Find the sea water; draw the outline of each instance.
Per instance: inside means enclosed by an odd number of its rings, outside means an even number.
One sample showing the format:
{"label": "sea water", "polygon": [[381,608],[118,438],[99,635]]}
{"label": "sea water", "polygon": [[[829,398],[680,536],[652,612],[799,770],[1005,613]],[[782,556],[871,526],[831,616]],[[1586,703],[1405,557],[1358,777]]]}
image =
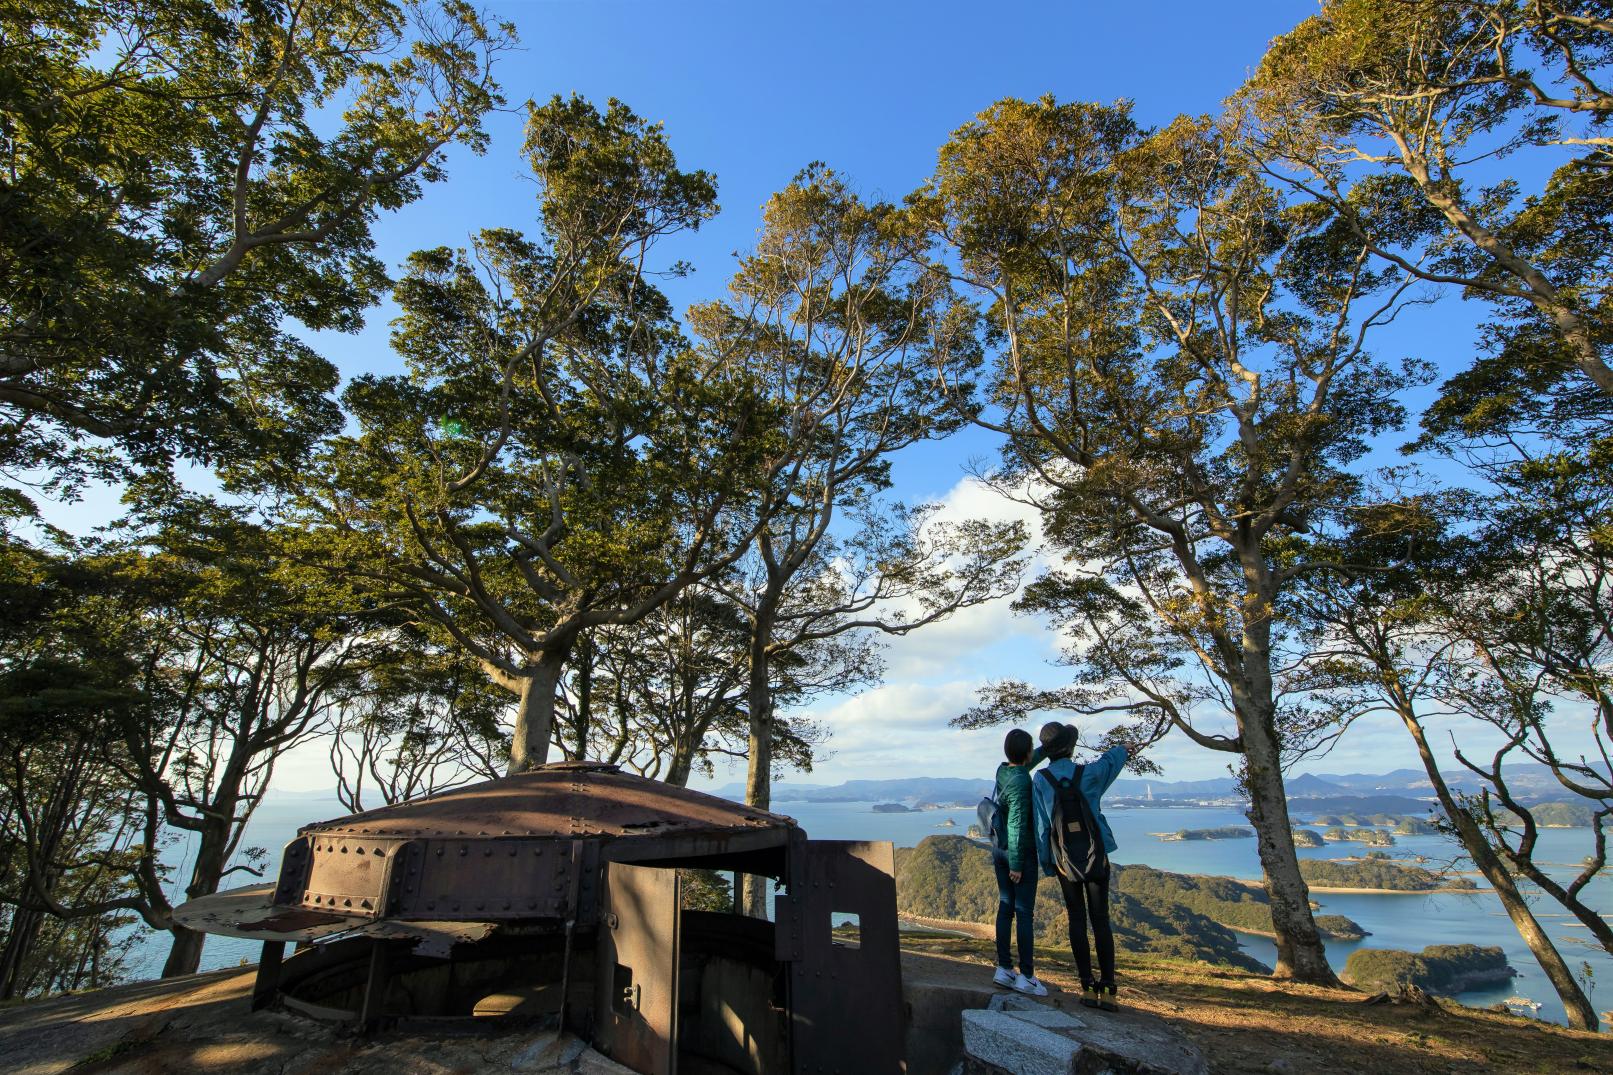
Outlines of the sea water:
{"label": "sea water", "polygon": [[[1484,1007],[1516,994],[1541,1002],[1539,1017],[1562,1023],[1565,1015],[1555,993],[1492,893],[1314,894],[1321,913],[1345,914],[1371,934],[1363,941],[1326,943],[1330,961],[1339,970],[1356,947],[1395,948],[1416,952],[1431,944],[1501,945],[1519,976],[1511,985],[1459,994],[1461,1002]],[[1106,813],[1119,845],[1113,860],[1123,864],[1144,864],[1166,871],[1259,880],[1261,873],[1254,838],[1195,841],[1164,841],[1151,834],[1249,824],[1241,810],[1225,806],[1110,809]],[[932,835],[964,835],[977,818],[972,807],[892,813],[874,812],[870,802],[775,802],[774,809],[795,818],[812,838],[886,840],[907,848]],[[255,814],[240,845],[268,851],[265,879],[277,876],[281,850],[300,826],[348,813],[333,796],[270,794]],[[1585,927],[1542,897],[1532,905],[1569,965],[1584,976],[1593,1006],[1613,1008],[1613,958],[1596,945]],[[1548,872],[1564,880],[1590,848],[1587,830],[1542,830],[1536,860],[1556,864]],[[1394,858],[1425,857],[1425,867],[1468,869],[1453,842],[1441,835],[1396,836],[1396,846],[1385,849]],[[256,942],[214,936],[207,939],[202,960],[203,971],[256,960],[261,946]],[[138,945],[130,976],[141,979],[158,975],[168,947],[165,934],[148,934]],[[1356,843],[1327,843],[1321,848],[1299,848],[1300,857],[1339,858],[1357,856],[1371,849]],[[1262,936],[1239,934],[1246,952],[1269,966],[1275,962],[1275,943]],[[1613,881],[1604,876],[1591,887],[1588,902],[1598,908],[1613,906]],[[181,840],[172,850],[176,862],[191,849]],[[1302,800],[1293,803],[1294,817],[1307,817]],[[253,879],[236,874],[231,883],[247,883]]]}

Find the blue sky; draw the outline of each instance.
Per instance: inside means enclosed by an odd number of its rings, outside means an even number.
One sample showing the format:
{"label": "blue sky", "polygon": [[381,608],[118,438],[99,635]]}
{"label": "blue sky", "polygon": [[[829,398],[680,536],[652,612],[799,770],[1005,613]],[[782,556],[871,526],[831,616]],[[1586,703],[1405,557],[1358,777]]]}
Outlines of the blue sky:
{"label": "blue sky", "polygon": [[[667,244],[662,254],[694,263],[696,273],[666,285],[679,307],[722,293],[736,253],[752,244],[765,199],[812,160],[829,163],[866,196],[897,200],[923,182],[950,132],[1005,96],[1133,101],[1141,123],[1164,123],[1179,113],[1212,112],[1258,62],[1267,42],[1316,10],[1314,0],[1255,0],[1118,4],[877,0],[796,3],[620,0],[508,0],[490,5],[491,17],[516,23],[522,50],[505,56],[498,74],[512,109],[491,119],[492,148],[481,158],[457,149],[449,160],[449,179],[376,227],[380,255],[394,267],[414,248],[460,244],[483,227],[531,228],[535,214],[534,189],[520,169],[522,102],[575,92],[598,101],[618,97],[646,118],[662,122],[681,164],[715,173],[723,212],[699,233]],[[958,734],[945,726],[986,679],[1014,675],[1056,682],[1051,634],[1000,605],[891,645],[886,686],[855,699],[819,706],[835,735],[813,782],[908,772],[971,775],[993,768],[1002,732]],[[998,510],[961,481],[965,462],[994,455],[993,438],[970,430],[945,443],[911,449],[898,460],[895,494],[907,502],[943,497],[959,512]],[[1436,308],[1412,310],[1376,348],[1385,359],[1416,353],[1449,370],[1469,360],[1474,312],[1449,295]],[[346,375],[398,369],[386,345],[389,310],[381,308],[357,336],[321,335],[316,342]],[[1398,729],[1366,726],[1316,770],[1388,770],[1409,760]],[[1170,778],[1196,778],[1223,773],[1227,757],[1170,741],[1158,750]],[[78,528],[114,518],[117,503],[109,492],[52,514]],[[288,790],[329,785],[321,750],[279,771]]]}

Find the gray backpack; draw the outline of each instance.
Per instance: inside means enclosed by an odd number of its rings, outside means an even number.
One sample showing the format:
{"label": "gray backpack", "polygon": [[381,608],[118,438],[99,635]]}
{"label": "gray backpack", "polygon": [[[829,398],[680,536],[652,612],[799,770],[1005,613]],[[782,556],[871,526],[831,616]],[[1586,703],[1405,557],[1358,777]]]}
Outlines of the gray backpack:
{"label": "gray backpack", "polygon": [[996,799],[996,788],[994,784],[992,791],[982,799],[977,806],[977,817],[984,840],[994,857],[1006,860],[1005,842],[1006,807]]}

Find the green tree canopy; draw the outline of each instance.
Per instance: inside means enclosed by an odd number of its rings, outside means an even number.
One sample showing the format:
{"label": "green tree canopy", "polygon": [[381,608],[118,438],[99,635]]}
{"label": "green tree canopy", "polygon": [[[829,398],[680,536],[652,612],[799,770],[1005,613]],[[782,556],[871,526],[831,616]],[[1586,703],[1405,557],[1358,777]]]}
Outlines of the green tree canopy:
{"label": "green tree canopy", "polygon": [[[1000,101],[943,146],[934,180],[913,202],[982,303],[982,338],[995,356],[979,420],[1006,438],[999,486],[1040,506],[1046,533],[1064,562],[1028,587],[1019,607],[1051,616],[1073,638],[1066,659],[1078,672],[1072,688],[1049,693],[1002,684],[968,720],[991,722],[1047,707],[1137,714],[1145,722],[1129,738],[1145,741],[1172,725],[1206,747],[1241,754],[1279,939],[1279,972],[1331,981],[1294,856],[1280,768],[1313,741],[1307,710],[1285,698],[1280,673],[1293,639],[1277,612],[1280,595],[1308,566],[1294,541],[1353,504],[1360,486],[1352,467],[1374,437],[1403,420],[1395,392],[1421,370],[1390,371],[1365,350],[1366,333],[1392,316],[1407,282],[1399,273],[1374,271],[1366,248],[1322,205],[1289,203],[1251,167],[1237,126],[1186,116],[1153,133],[1138,129],[1127,106],[1043,101]],[[1235,736],[1204,732],[1193,721],[1206,708],[1233,716]]]}
{"label": "green tree canopy", "polygon": [[294,334],[292,328],[353,330],[386,285],[386,273],[372,253],[371,227],[380,212],[399,209],[443,176],[444,149],[452,143],[483,148],[482,116],[500,101],[490,66],[511,39],[508,27],[491,27],[465,2],[407,6],[386,0],[306,0],[218,5],[199,0],[108,2],[0,2],[0,387],[0,469],[39,473],[68,486],[87,476],[113,478],[181,456],[214,464],[255,463],[301,445],[339,420],[327,395],[337,381],[333,366]]}
{"label": "green tree canopy", "polygon": [[680,170],[661,130],[614,100],[602,111],[579,98],[556,99],[529,111],[525,152],[539,191],[541,230],[535,239],[507,230],[482,231],[468,250],[435,249],[414,253],[395,293],[401,310],[392,339],[409,372],[357,378],[343,395],[356,429],[329,441],[303,490],[306,511],[338,528],[350,542],[342,570],[372,581],[387,600],[404,600],[477,658],[495,680],[521,698],[510,761],[515,770],[544,761],[553,735],[555,689],[581,631],[636,620],[740,554],[751,533],[735,523],[737,502],[751,490],[759,443],[774,434],[739,363],[686,346],[663,294],[647,279],[646,260],[662,237],[698,226],[715,212],[714,181],[703,172]]}

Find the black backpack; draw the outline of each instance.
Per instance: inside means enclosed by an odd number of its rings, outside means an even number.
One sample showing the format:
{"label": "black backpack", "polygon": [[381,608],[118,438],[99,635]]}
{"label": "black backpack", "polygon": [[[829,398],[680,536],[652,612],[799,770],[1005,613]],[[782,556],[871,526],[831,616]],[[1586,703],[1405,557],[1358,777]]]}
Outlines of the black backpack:
{"label": "black backpack", "polygon": [[1047,768],[1040,772],[1052,788],[1053,794],[1050,822],[1049,843],[1054,866],[1061,876],[1076,882],[1105,881],[1109,874],[1109,861],[1091,804],[1079,788],[1085,766],[1077,765],[1071,778],[1055,778]]}

